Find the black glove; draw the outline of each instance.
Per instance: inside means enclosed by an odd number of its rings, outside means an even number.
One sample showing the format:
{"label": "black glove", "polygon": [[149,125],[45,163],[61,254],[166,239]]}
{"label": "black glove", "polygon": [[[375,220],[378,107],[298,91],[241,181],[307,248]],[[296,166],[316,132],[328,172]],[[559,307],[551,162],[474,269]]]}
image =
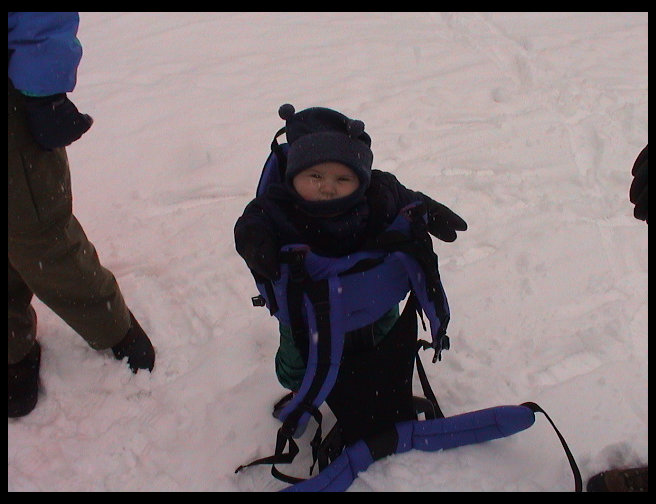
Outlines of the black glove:
{"label": "black glove", "polygon": [[80,113],[72,102],[63,93],[44,97],[25,97],[28,126],[36,142],[47,150],[68,146],[82,136],[92,126],[93,120],[89,115]]}
{"label": "black glove", "polygon": [[634,212],[635,219],[643,220],[648,224],[648,146],[646,146],[637,157],[631,172],[634,178],[630,187],[629,196],[631,202],[635,205]]}
{"label": "black glove", "polygon": [[267,231],[262,229],[260,226],[237,225],[235,228],[235,242],[237,251],[245,261],[249,268],[256,273],[270,280],[274,281],[280,279],[279,260],[279,246]]}
{"label": "black glove", "polygon": [[127,356],[129,366],[133,373],[137,373],[139,369],[147,369],[152,372],[154,366],[155,356],[155,352],[150,340],[132,314],[130,312],[131,326],[126,335],[121,341],[112,347],[112,350],[116,359],[121,360]]}
{"label": "black glove", "polygon": [[457,237],[456,231],[463,231],[467,230],[467,225],[465,221],[446,206],[429,199],[427,203],[428,213],[427,227],[430,234],[443,241],[448,242],[453,242]]}

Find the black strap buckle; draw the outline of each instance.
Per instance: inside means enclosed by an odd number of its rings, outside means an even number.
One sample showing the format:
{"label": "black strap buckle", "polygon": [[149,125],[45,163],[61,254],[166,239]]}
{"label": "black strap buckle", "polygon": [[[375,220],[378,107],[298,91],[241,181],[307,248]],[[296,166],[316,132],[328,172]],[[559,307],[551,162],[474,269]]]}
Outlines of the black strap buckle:
{"label": "black strap buckle", "polygon": [[252,304],[255,307],[259,307],[266,306],[266,301],[264,297],[265,296],[259,295],[251,298]]}

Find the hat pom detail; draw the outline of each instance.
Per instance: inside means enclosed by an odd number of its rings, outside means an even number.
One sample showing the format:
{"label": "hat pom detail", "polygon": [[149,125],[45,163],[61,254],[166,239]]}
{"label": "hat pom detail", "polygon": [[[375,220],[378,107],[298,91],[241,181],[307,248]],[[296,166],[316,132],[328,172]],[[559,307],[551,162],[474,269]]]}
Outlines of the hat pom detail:
{"label": "hat pom detail", "polygon": [[347,131],[349,136],[353,138],[357,138],[364,133],[365,127],[364,122],[360,120],[350,120],[347,126]]}
{"label": "hat pom detail", "polygon": [[281,119],[285,120],[286,121],[290,119],[294,116],[295,112],[295,110],[294,106],[288,103],[284,104],[279,108],[278,113]]}

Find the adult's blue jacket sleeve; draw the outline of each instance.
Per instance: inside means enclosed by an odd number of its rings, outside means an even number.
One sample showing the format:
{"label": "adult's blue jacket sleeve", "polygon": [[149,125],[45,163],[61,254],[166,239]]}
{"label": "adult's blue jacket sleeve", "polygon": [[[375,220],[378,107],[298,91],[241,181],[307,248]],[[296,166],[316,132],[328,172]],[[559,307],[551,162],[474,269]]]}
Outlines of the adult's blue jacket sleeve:
{"label": "adult's blue jacket sleeve", "polygon": [[82,56],[82,48],[77,36],[79,17],[78,12],[8,12],[8,47],[9,51],[8,74],[15,88],[26,94],[34,96],[44,96],[72,91],[76,85],[77,69]]}

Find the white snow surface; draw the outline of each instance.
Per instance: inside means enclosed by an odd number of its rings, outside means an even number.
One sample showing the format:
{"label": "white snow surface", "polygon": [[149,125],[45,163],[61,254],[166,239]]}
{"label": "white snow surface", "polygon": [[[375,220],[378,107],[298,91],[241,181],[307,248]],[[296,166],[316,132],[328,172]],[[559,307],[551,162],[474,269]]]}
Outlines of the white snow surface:
{"label": "white snow surface", "polygon": [[[336,13],[96,13],[82,13],[79,36],[85,51],[72,101],[96,120],[91,130],[69,148],[76,216],[81,220],[104,265],[115,273],[127,301],[157,348],[155,372],[134,375],[108,352],[96,352],[41,303],[35,301],[43,350],[40,403],[28,417],[8,421],[8,491],[178,491],[241,492],[274,491],[288,486],[271,477],[268,465],[233,473],[238,465],[273,452],[278,422],[271,415],[272,404],[285,392],[275,379],[273,360],[278,341],[276,320],[264,309],[250,306],[256,291],[250,273],[234,249],[233,225],[253,195],[274,132],[283,125],[276,111],[286,101],[297,107],[326,106],[363,120],[373,139],[374,167],[394,173],[406,186],[424,192],[462,215],[470,226],[453,244],[434,240],[451,309],[451,350],[434,366],[427,351],[423,361],[444,412],[451,415],[492,406],[535,401],[549,413],[568,442],[585,479],[603,469],[648,463],[648,226],[634,218],[628,196],[633,162],[648,140],[648,13],[638,13]],[[355,480],[349,491],[571,491],[574,482],[563,451],[545,417],[538,415],[534,427],[508,438],[437,453],[414,451],[380,460]],[[300,441],[302,451],[292,466],[279,468],[305,478],[310,462],[311,426]]]}

